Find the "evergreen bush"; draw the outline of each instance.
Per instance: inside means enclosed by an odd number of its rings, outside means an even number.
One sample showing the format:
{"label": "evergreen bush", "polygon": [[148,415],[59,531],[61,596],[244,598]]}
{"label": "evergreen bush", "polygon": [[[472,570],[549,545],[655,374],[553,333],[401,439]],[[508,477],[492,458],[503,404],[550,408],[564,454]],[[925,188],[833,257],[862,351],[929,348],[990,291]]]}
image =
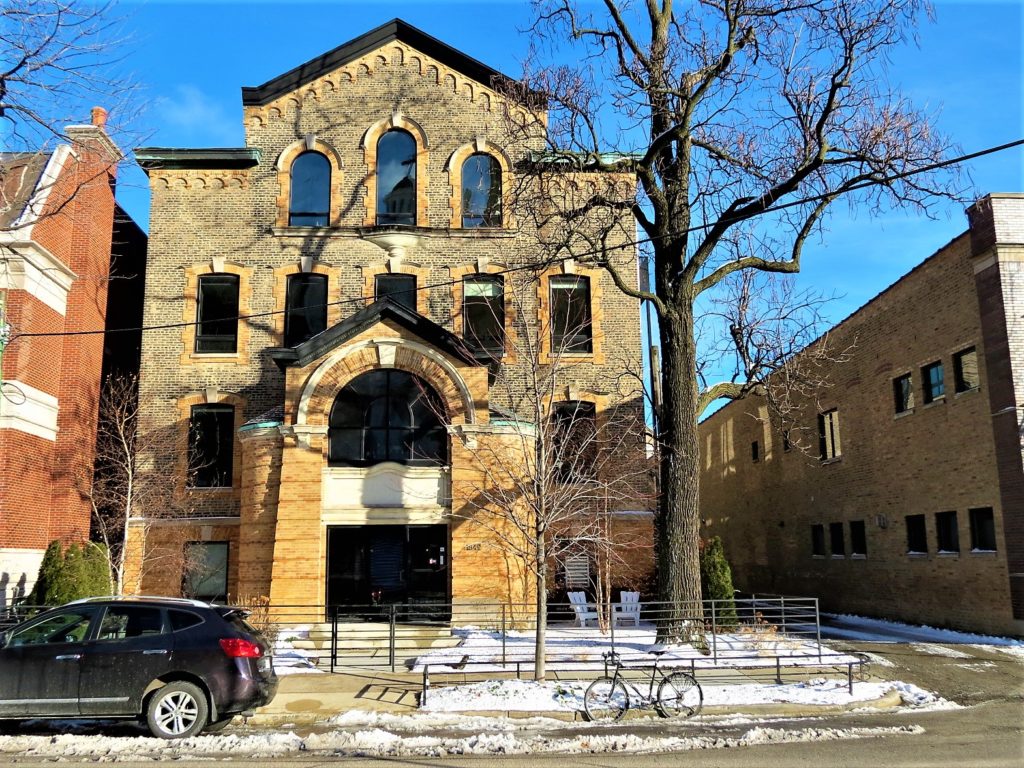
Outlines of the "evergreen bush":
{"label": "evergreen bush", "polygon": [[28,603],[35,605],[60,605],[80,598],[110,594],[111,586],[108,556],[104,547],[90,542],[83,545],[73,544],[64,551],[60,540],[54,540],[48,547],[44,555],[35,586],[29,596]]}
{"label": "evergreen bush", "polygon": [[27,602],[31,605],[52,605],[47,600],[47,596],[50,590],[50,585],[59,580],[64,561],[63,547],[58,539],[48,545],[41,562],[39,572],[35,584],[28,597]]}
{"label": "evergreen bush", "polygon": [[721,628],[731,628],[736,626],[737,620],[734,592],[730,567],[720,538],[716,536],[703,543],[700,552],[700,564],[702,592],[705,599],[715,600],[715,615],[716,625]]}

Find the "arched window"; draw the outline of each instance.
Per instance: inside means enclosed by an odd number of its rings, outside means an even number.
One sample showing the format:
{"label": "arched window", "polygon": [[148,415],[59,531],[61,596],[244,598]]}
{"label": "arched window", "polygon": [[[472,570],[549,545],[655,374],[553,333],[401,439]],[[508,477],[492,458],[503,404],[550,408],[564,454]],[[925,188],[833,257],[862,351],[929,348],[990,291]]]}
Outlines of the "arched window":
{"label": "arched window", "polygon": [[500,227],[502,223],[502,190],[501,167],[495,158],[488,154],[478,153],[472,155],[464,161],[462,168],[462,226],[466,228],[489,227]]}
{"label": "arched window", "polygon": [[291,175],[289,215],[289,226],[324,227],[329,225],[331,166],[326,156],[316,151],[307,151],[299,155],[292,164]]}
{"label": "arched window", "polygon": [[417,147],[413,136],[405,130],[393,129],[383,135],[377,143],[377,225],[392,224],[415,225],[417,206],[416,194],[417,172]]}
{"label": "arched window", "polygon": [[446,465],[448,456],[447,434],[443,420],[444,409],[440,398],[428,384],[417,376],[395,369],[383,369],[369,372],[356,377],[338,394],[331,411],[329,421],[329,465],[369,466],[387,461],[416,466]]}

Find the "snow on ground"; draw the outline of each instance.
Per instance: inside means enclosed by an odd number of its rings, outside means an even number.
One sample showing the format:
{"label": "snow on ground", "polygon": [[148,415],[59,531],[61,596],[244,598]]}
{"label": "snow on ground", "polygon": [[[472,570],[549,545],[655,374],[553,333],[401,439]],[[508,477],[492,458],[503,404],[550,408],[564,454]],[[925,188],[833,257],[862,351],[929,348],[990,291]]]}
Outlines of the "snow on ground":
{"label": "snow on ground", "polygon": [[296,674],[320,674],[324,671],[315,667],[319,651],[302,649],[294,647],[294,641],[309,638],[310,627],[302,625],[284,628],[279,631],[274,643],[273,654],[274,669],[278,676]]}
{"label": "snow on ground", "polygon": [[963,659],[969,659],[974,658],[971,654],[958,650],[940,645],[925,643],[911,643],[909,647],[920,653],[950,658]]}
{"label": "snow on ground", "polygon": [[971,643],[970,647],[986,651],[1003,653],[1014,657],[1024,664],[1024,643],[1013,645],[1003,645],[977,644]]}
{"label": "snow on ground", "polygon": [[[689,645],[659,646],[655,644],[656,630],[653,624],[642,624],[635,628],[616,628],[614,638],[596,628],[549,628],[547,632],[547,667],[552,670],[594,669],[595,663],[601,663],[602,655],[614,649],[626,663],[651,664],[657,657],[661,666],[709,667],[716,666],[750,667],[763,666],[767,660],[781,657],[785,666],[844,665],[861,661],[857,656],[836,653],[823,645],[820,650],[813,637],[784,634],[771,629],[755,627],[751,630],[707,635],[708,648],[706,652]],[[453,634],[463,639],[457,647],[436,649],[417,657],[413,671],[422,671],[428,664],[431,672],[440,673],[458,671],[486,672],[512,668],[518,663],[521,669],[531,669],[534,650],[534,633],[530,631],[508,631],[503,642],[501,632],[465,627],[453,629]],[[652,650],[658,650],[662,653],[656,657]]]}
{"label": "snow on ground", "polygon": [[[748,684],[702,685],[704,706],[726,706],[735,709],[753,705],[784,704],[812,706],[856,704],[872,702],[895,690],[906,705],[915,707],[954,708],[958,706],[911,684],[898,681],[856,682],[850,695],[846,681],[822,678],[785,684]],[[432,712],[489,711],[578,712],[583,710],[583,697],[588,683],[562,681],[541,683],[527,680],[499,680],[430,689],[423,709]],[[647,687],[637,686],[641,694],[646,694]]]}
{"label": "snow on ground", "polygon": [[455,754],[592,753],[619,752],[645,753],[701,749],[732,748],[760,744],[841,740],[924,733],[923,727],[912,726],[837,729],[829,728],[782,729],[754,727],[737,737],[714,735],[645,736],[604,732],[599,728],[591,728],[568,738],[552,738],[538,734],[491,730],[464,736],[404,735],[377,727],[354,730],[334,730],[301,737],[293,732],[275,732],[258,734],[202,736],[171,742],[156,739],[73,735],[0,737],[0,754],[111,761],[150,759],[168,760],[242,755],[255,758],[293,754],[298,752],[382,756],[439,756]]}
{"label": "snow on ground", "polygon": [[1024,654],[1024,640],[964,632],[921,625],[912,625],[893,621],[842,614],[821,614],[828,624],[822,624],[822,634],[837,638],[875,642],[909,642],[976,645],[1018,649],[1019,653]]}

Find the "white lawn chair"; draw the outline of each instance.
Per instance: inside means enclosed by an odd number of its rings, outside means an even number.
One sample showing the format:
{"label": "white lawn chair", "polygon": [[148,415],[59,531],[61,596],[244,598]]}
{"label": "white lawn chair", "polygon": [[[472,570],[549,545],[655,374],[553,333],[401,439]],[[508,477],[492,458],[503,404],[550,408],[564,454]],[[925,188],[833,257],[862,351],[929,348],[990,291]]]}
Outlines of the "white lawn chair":
{"label": "white lawn chair", "polygon": [[586,596],[585,592],[580,591],[576,592],[568,592],[568,598],[575,614],[576,624],[581,627],[587,627],[587,621],[594,621],[596,626],[598,619],[598,614],[595,606],[587,602]]}
{"label": "white lawn chair", "polygon": [[641,605],[639,601],[640,593],[636,592],[623,591],[620,595],[620,602],[612,606],[613,610],[613,618],[616,626],[626,621],[631,621],[634,626],[639,626]]}

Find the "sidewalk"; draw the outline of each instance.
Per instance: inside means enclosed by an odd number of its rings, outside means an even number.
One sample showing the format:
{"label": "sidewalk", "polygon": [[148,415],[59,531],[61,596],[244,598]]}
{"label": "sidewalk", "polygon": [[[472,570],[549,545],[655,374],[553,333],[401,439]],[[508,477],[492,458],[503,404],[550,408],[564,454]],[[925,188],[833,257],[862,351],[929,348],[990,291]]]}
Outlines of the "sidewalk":
{"label": "sidewalk", "polygon": [[[396,714],[412,714],[418,712],[419,698],[422,688],[422,674],[418,673],[350,669],[343,672],[320,674],[296,674],[281,677],[277,697],[267,706],[259,709],[250,722],[257,725],[283,723],[307,724],[322,721],[353,710],[386,712]],[[817,716],[866,707],[885,709],[900,706],[901,700],[898,693],[891,692],[880,699],[869,701],[860,700],[840,705],[798,705],[785,703],[766,705],[747,705],[742,707],[743,713],[787,717]],[[461,713],[467,716],[484,716],[517,718],[542,717],[572,722],[584,719],[581,713],[565,712],[485,710]],[[736,708],[724,706],[704,706],[702,714],[729,715]],[[656,715],[646,709],[627,712],[627,717],[648,717]]]}

